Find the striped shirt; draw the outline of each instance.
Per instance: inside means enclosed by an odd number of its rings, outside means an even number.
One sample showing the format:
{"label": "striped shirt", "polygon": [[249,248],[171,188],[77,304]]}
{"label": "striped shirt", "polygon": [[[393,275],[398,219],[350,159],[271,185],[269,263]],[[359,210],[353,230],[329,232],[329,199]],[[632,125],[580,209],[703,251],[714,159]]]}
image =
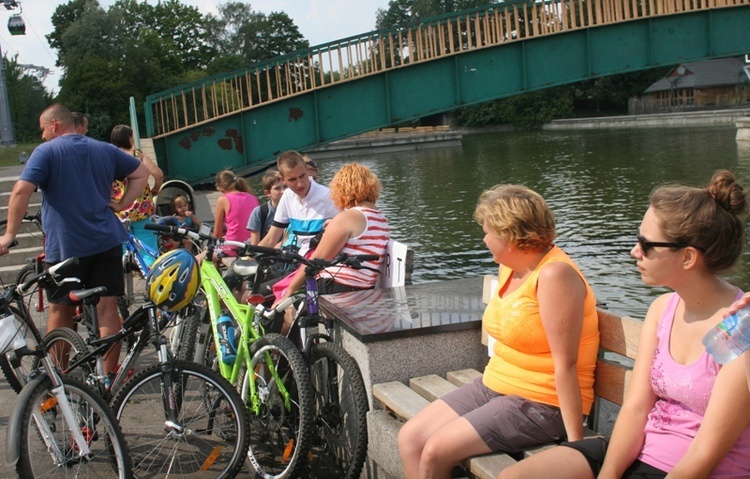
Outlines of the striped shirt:
{"label": "striped shirt", "polygon": [[[387,245],[390,238],[390,230],[386,217],[378,210],[360,207],[352,207],[365,216],[366,224],[364,232],[358,236],[349,238],[340,251],[350,255],[368,254],[373,255],[379,255],[379,260],[362,262],[362,265],[380,271],[386,252]],[[355,269],[342,265],[328,268],[319,274],[317,278],[331,278],[337,283],[359,289],[374,288],[380,273],[366,269]]]}

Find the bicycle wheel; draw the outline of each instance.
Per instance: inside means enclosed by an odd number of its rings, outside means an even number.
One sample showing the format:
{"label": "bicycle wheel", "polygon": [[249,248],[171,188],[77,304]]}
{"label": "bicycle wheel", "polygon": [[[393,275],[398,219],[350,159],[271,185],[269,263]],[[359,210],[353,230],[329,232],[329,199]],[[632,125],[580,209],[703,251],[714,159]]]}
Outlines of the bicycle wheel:
{"label": "bicycle wheel", "polygon": [[[62,371],[66,370],[71,363],[89,353],[89,348],[81,337],[74,331],[68,328],[56,328],[46,335],[44,339],[44,343],[49,357],[58,370]],[[81,381],[85,382],[89,375],[94,372],[95,365],[91,362],[87,362],[82,364],[74,370],[67,373],[69,375]],[[36,361],[34,367],[39,367]]]}
{"label": "bicycle wheel", "polygon": [[[301,353],[287,338],[277,334],[267,334],[256,341],[252,347],[251,370],[254,374],[260,399],[260,411],[255,415],[248,401],[249,381],[245,375],[242,385],[243,396],[250,411],[250,447],[248,451],[249,461],[258,474],[265,479],[278,479],[296,477],[306,459],[312,432],[313,409],[312,392],[309,373]],[[287,398],[277,385],[277,380],[281,382],[288,393]],[[269,367],[269,363],[273,364],[279,378],[274,378]]]}
{"label": "bicycle wheel", "polygon": [[173,356],[180,360],[201,363],[196,354],[196,344],[199,339],[199,331],[204,317],[207,313],[205,298],[200,291],[190,305],[179,312],[177,319],[178,324],[174,327],[171,345]]}
{"label": "bicycle wheel", "polygon": [[[39,332],[43,335],[47,333],[47,324],[49,316],[49,304],[46,300],[46,297],[42,287],[37,283],[32,286],[30,290],[25,293],[23,297],[23,301],[30,318],[36,326]],[[35,268],[35,264],[26,264],[19,272],[16,278],[15,284],[19,285],[23,284],[33,276],[37,274]]]}
{"label": "bicycle wheel", "polygon": [[367,433],[366,416],[368,405],[364,382],[358,367],[352,358],[343,348],[333,343],[323,342],[312,346],[310,357],[310,372],[314,396],[315,418],[316,430],[312,440],[311,459],[305,466],[309,477],[334,477],[344,479],[355,479],[359,477],[365,462],[367,451]]}
{"label": "bicycle wheel", "polygon": [[102,398],[88,386],[72,378],[63,377],[66,396],[83,435],[88,440],[92,455],[86,459],[79,457],[77,447],[59,404],[51,392],[52,382],[48,376],[37,385],[23,411],[23,421],[20,432],[20,457],[15,469],[22,478],[116,477],[123,479],[132,477],[132,467],[125,440],[112,412]]}
{"label": "bicycle wheel", "polygon": [[[20,393],[23,386],[27,383],[29,378],[36,369],[37,359],[32,356],[17,357],[15,353],[11,351],[0,356],[0,369],[11,387],[16,393]],[[27,345],[33,348],[42,341],[31,329],[27,324],[32,321],[26,313],[21,311],[15,306],[9,306],[11,310],[20,324],[20,328],[18,333],[26,338]]]}
{"label": "bicycle wheel", "polygon": [[[239,395],[226,380],[207,368],[191,363],[176,361],[170,364],[172,368],[172,388],[168,392],[171,397],[165,398],[163,391],[162,369],[167,365],[156,364],[139,373],[126,383],[114,399],[112,407],[129,444],[135,477],[164,478],[170,477],[211,478],[232,478],[238,473],[244,462],[248,445],[247,413]],[[175,421],[168,420],[168,413],[165,409],[168,400],[174,400],[178,410],[178,416]]]}

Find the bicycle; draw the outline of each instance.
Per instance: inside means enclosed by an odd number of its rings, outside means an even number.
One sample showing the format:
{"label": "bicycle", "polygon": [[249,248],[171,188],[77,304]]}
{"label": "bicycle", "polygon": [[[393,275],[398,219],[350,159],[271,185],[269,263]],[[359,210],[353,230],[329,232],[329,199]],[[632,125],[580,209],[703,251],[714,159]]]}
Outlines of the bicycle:
{"label": "bicycle", "polygon": [[[132,478],[132,465],[122,432],[113,413],[99,395],[87,385],[72,378],[58,375],[41,340],[41,334],[29,316],[15,313],[11,305],[19,300],[35,285],[78,280],[70,278],[58,281],[58,275],[77,264],[77,258],[70,258],[31,278],[21,286],[12,285],[4,289],[0,297],[0,335],[3,339],[1,350],[4,356],[22,357],[31,356],[37,358],[42,367],[32,372],[24,386],[9,418],[6,449],[7,462],[14,465],[20,477],[28,478],[84,476]],[[34,344],[32,349],[27,344],[27,331],[31,334]],[[24,375],[28,372],[15,369],[15,374]]]}
{"label": "bicycle", "polygon": [[[24,295],[24,300],[27,312],[36,325],[37,329],[46,333],[47,329],[47,322],[49,315],[49,305],[45,300],[44,289],[35,285]],[[43,271],[45,266],[44,261],[46,256],[44,250],[41,253],[29,260],[29,264],[25,265],[18,273],[15,280],[15,284],[24,284],[35,275],[39,274]],[[41,235],[43,245],[46,237],[41,222],[41,211],[31,215],[25,214],[21,223],[33,226],[33,230],[29,232],[32,236]],[[82,309],[78,308],[75,312],[73,320],[74,324],[74,330],[81,323],[86,324]],[[20,391],[20,386],[16,390],[16,386],[12,384],[12,386],[16,392]]]}
{"label": "bicycle", "polygon": [[[123,266],[125,294],[118,299],[118,311],[123,319],[128,317],[130,308],[134,305],[146,301],[146,295],[144,285],[150,269],[149,264],[153,263],[161,253],[166,252],[163,242],[159,241],[160,249],[156,251],[132,234],[129,227],[130,221],[126,220],[122,223],[128,232],[128,240],[124,243]],[[178,350],[184,350],[183,355],[177,359],[191,359],[190,345],[181,346],[180,341],[184,325],[193,322],[200,322],[205,310],[205,302],[199,293],[188,306],[176,313],[164,313],[159,328],[164,329],[170,320],[173,327],[169,339],[170,348],[173,355],[178,357]],[[156,223],[162,220],[158,217],[152,217]]]}
{"label": "bicycle", "polygon": [[[259,322],[253,306],[239,303],[213,263],[214,250],[220,245],[245,248],[245,243],[214,238],[210,235],[172,226],[149,224],[145,228],[205,242],[205,257],[201,264],[201,283],[206,298],[210,323],[210,338],[216,352],[216,360],[210,365],[237,387],[250,413],[250,447],[248,451],[249,461],[258,474],[267,479],[296,477],[306,458],[312,433],[312,389],[309,372],[301,353],[289,339],[278,334],[265,332],[265,326]],[[233,347],[218,332],[218,318],[225,314],[232,317],[237,326],[236,356],[230,360],[229,355],[222,354],[221,348]]]}
{"label": "bicycle", "polygon": [[[205,366],[173,359],[161,329],[156,305],[149,300],[133,312],[123,323],[121,331],[108,337],[90,339],[84,348],[65,358],[56,358],[64,374],[78,373],[104,396],[111,398],[111,406],[129,444],[134,470],[138,477],[178,477],[189,474],[193,477],[229,478],[236,476],[243,464],[248,446],[248,417],[240,394],[223,378]],[[133,346],[113,376],[103,373],[103,357],[111,345],[128,337],[134,337]],[[80,300],[96,326],[98,319],[95,305],[107,288],[99,287],[71,292],[71,299]],[[149,343],[154,345],[158,359],[156,363],[128,379],[128,373]],[[77,336],[72,330],[60,328],[51,332],[45,339],[52,347],[56,344],[68,344],[72,352]]]}
{"label": "bicycle", "polygon": [[[319,314],[318,300],[319,292],[315,276],[324,269],[341,264],[356,268],[368,268],[360,262],[378,260],[377,255],[338,256],[330,261],[319,259],[310,260],[291,250],[242,245],[242,251],[256,253],[259,264],[268,261],[304,264],[306,273],[305,292],[296,294],[283,301],[275,308],[267,307],[262,303],[255,305],[255,323],[280,330],[280,323],[288,307],[295,306],[294,325],[289,334],[300,351],[309,368],[315,401],[314,422],[318,431],[312,439],[311,450],[314,459],[304,465],[309,477],[340,477],[350,479],[359,477],[366,458],[367,448],[367,433],[366,416],[368,405],[364,380],[356,363],[345,350],[333,342],[333,320]],[[221,362],[221,347],[210,350],[211,341],[198,342],[197,355],[207,362]],[[318,331],[320,324],[325,328],[325,334]],[[196,342],[190,338],[185,338],[184,343]],[[216,334],[215,323],[211,334]],[[217,359],[211,357],[215,352]]]}
{"label": "bicycle", "polygon": [[[306,464],[306,471],[309,477],[331,477],[354,479],[359,477],[366,459],[368,442],[366,415],[368,408],[366,389],[359,367],[351,356],[333,340],[333,319],[321,316],[318,304],[319,292],[316,275],[324,269],[338,265],[344,265],[354,268],[371,268],[362,265],[361,261],[374,261],[378,259],[378,255],[352,255],[340,254],[330,261],[322,259],[308,259],[293,251],[279,250],[250,246],[246,250],[271,257],[275,256],[279,261],[293,262],[305,265],[305,291],[289,297],[272,309],[261,304],[255,307],[261,322],[270,323],[282,321],[288,308],[294,307],[294,321],[288,335],[300,349],[309,367],[315,402],[315,416],[316,432],[311,447],[312,460]],[[320,332],[321,325],[326,332]]]}

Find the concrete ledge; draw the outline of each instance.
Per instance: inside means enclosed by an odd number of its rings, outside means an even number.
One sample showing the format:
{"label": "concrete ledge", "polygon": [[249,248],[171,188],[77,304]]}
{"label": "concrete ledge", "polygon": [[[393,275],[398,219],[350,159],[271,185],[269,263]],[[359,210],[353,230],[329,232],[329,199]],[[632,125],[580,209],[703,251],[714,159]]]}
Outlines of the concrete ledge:
{"label": "concrete ledge", "polygon": [[403,474],[403,467],[400,458],[396,438],[403,424],[404,423],[394,418],[387,412],[383,410],[376,410],[367,412],[368,438],[368,456],[369,460],[375,463],[383,474],[381,477],[391,479],[401,478]]}
{"label": "concrete ledge", "polygon": [[461,146],[462,134],[455,131],[425,134],[411,133],[400,134],[396,133],[390,136],[385,136],[366,138],[358,137],[354,139],[342,140],[310,150],[305,151],[307,155],[316,160],[326,158],[343,158],[368,154],[376,154],[392,152],[407,151]]}
{"label": "concrete ledge", "polygon": [[750,141],[750,116],[746,116],[748,117],[743,117],[736,120],[735,124],[737,128],[736,141]]}
{"label": "concrete ledge", "polygon": [[732,125],[740,118],[750,116],[750,109],[738,109],[736,110],[724,110],[689,112],[621,116],[554,120],[542,128],[546,130],[585,129],[628,128],[663,127],[709,126]]}

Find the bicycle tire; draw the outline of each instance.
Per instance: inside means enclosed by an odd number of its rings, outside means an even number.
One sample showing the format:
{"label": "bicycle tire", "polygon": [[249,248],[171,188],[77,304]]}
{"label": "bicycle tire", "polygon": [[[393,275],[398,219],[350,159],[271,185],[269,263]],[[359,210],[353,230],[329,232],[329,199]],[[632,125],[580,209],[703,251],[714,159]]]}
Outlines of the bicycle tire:
{"label": "bicycle tire", "polygon": [[[72,361],[89,353],[89,348],[80,335],[71,329],[67,328],[57,328],[48,333],[44,338],[44,344],[47,350],[47,355],[59,371],[64,371]],[[66,373],[78,380],[85,382],[89,375],[93,373],[95,368],[94,364],[90,362],[82,364],[74,370]],[[34,367],[37,368],[39,359],[35,359]]]}
{"label": "bicycle tire", "polygon": [[[27,382],[29,378],[37,368],[37,359],[32,356],[24,356],[11,361],[12,352],[0,355],[0,369],[14,392],[19,393]],[[28,323],[32,322],[25,309],[25,304],[22,304],[23,311],[19,310],[16,305],[9,305],[10,309],[20,324],[19,334],[23,335],[27,341],[27,345],[35,347],[38,344],[42,342],[38,332],[28,326]],[[14,368],[12,362],[17,361],[18,367]]]}
{"label": "bicycle tire", "polygon": [[[171,477],[214,478],[234,478],[243,466],[248,446],[248,416],[239,393],[222,377],[209,369],[199,365],[182,361],[171,362],[173,387],[179,411],[178,425],[189,429],[189,433],[177,433],[177,427],[169,429],[165,421],[165,399],[162,392],[162,370],[165,364],[156,364],[142,371],[129,380],[117,394],[111,406],[129,443],[135,477],[146,476],[150,478]],[[216,425],[221,418],[227,422]]]}
{"label": "bicycle tire", "polygon": [[[62,378],[68,400],[78,421],[84,436],[89,439],[92,456],[91,460],[83,460],[78,457],[67,425],[56,401],[49,400],[55,397],[51,394],[52,384],[51,378],[47,377],[36,386],[23,410],[23,420],[20,431],[20,456],[15,468],[20,477],[27,478],[112,477],[116,471],[116,477],[123,479],[132,478],[132,465],[125,440],[114,415],[106,403],[95,391],[85,384],[67,376]],[[50,450],[43,440],[39,428],[42,420],[55,439],[55,443],[61,450],[62,464],[50,463]]]}
{"label": "bicycle tire", "polygon": [[315,419],[316,433],[313,438],[310,454],[311,460],[306,465],[307,477],[334,477],[344,479],[355,479],[359,478],[366,459],[368,443],[366,416],[368,404],[364,382],[359,367],[349,354],[339,345],[327,342],[312,345],[309,364],[315,404]]}
{"label": "bicycle tire", "polygon": [[202,321],[208,315],[206,299],[201,290],[199,291],[189,305],[178,313],[177,324],[173,333],[176,338],[176,344],[172,343],[171,346],[173,356],[179,360],[183,360],[202,364],[197,355],[196,346],[198,339],[198,334]]}
{"label": "bicycle tire", "polygon": [[[306,460],[313,429],[313,402],[309,371],[301,353],[288,338],[277,334],[267,334],[252,344],[251,370],[255,376],[261,402],[259,414],[255,414],[248,403],[249,381],[246,374],[242,381],[243,397],[250,411],[250,446],[248,450],[248,460],[257,473],[265,479],[284,479],[297,477]],[[282,381],[290,395],[289,410],[285,407],[285,401],[276,384],[267,368],[267,359],[271,359]]]}
{"label": "bicycle tire", "polygon": [[180,318],[181,323],[176,351],[173,348],[173,353],[179,360],[195,362],[196,344],[197,338],[202,316],[202,312],[195,311],[191,308],[188,308],[188,314],[184,317]]}
{"label": "bicycle tire", "polygon": [[[47,331],[47,324],[49,316],[49,304],[44,297],[40,306],[38,298],[40,294],[45,295],[41,290],[41,286],[37,283],[32,286],[30,290],[23,295],[23,302],[31,320],[34,322],[40,334],[44,335]],[[26,264],[18,273],[15,282],[16,285],[22,285],[33,276],[37,274],[34,263]]]}

